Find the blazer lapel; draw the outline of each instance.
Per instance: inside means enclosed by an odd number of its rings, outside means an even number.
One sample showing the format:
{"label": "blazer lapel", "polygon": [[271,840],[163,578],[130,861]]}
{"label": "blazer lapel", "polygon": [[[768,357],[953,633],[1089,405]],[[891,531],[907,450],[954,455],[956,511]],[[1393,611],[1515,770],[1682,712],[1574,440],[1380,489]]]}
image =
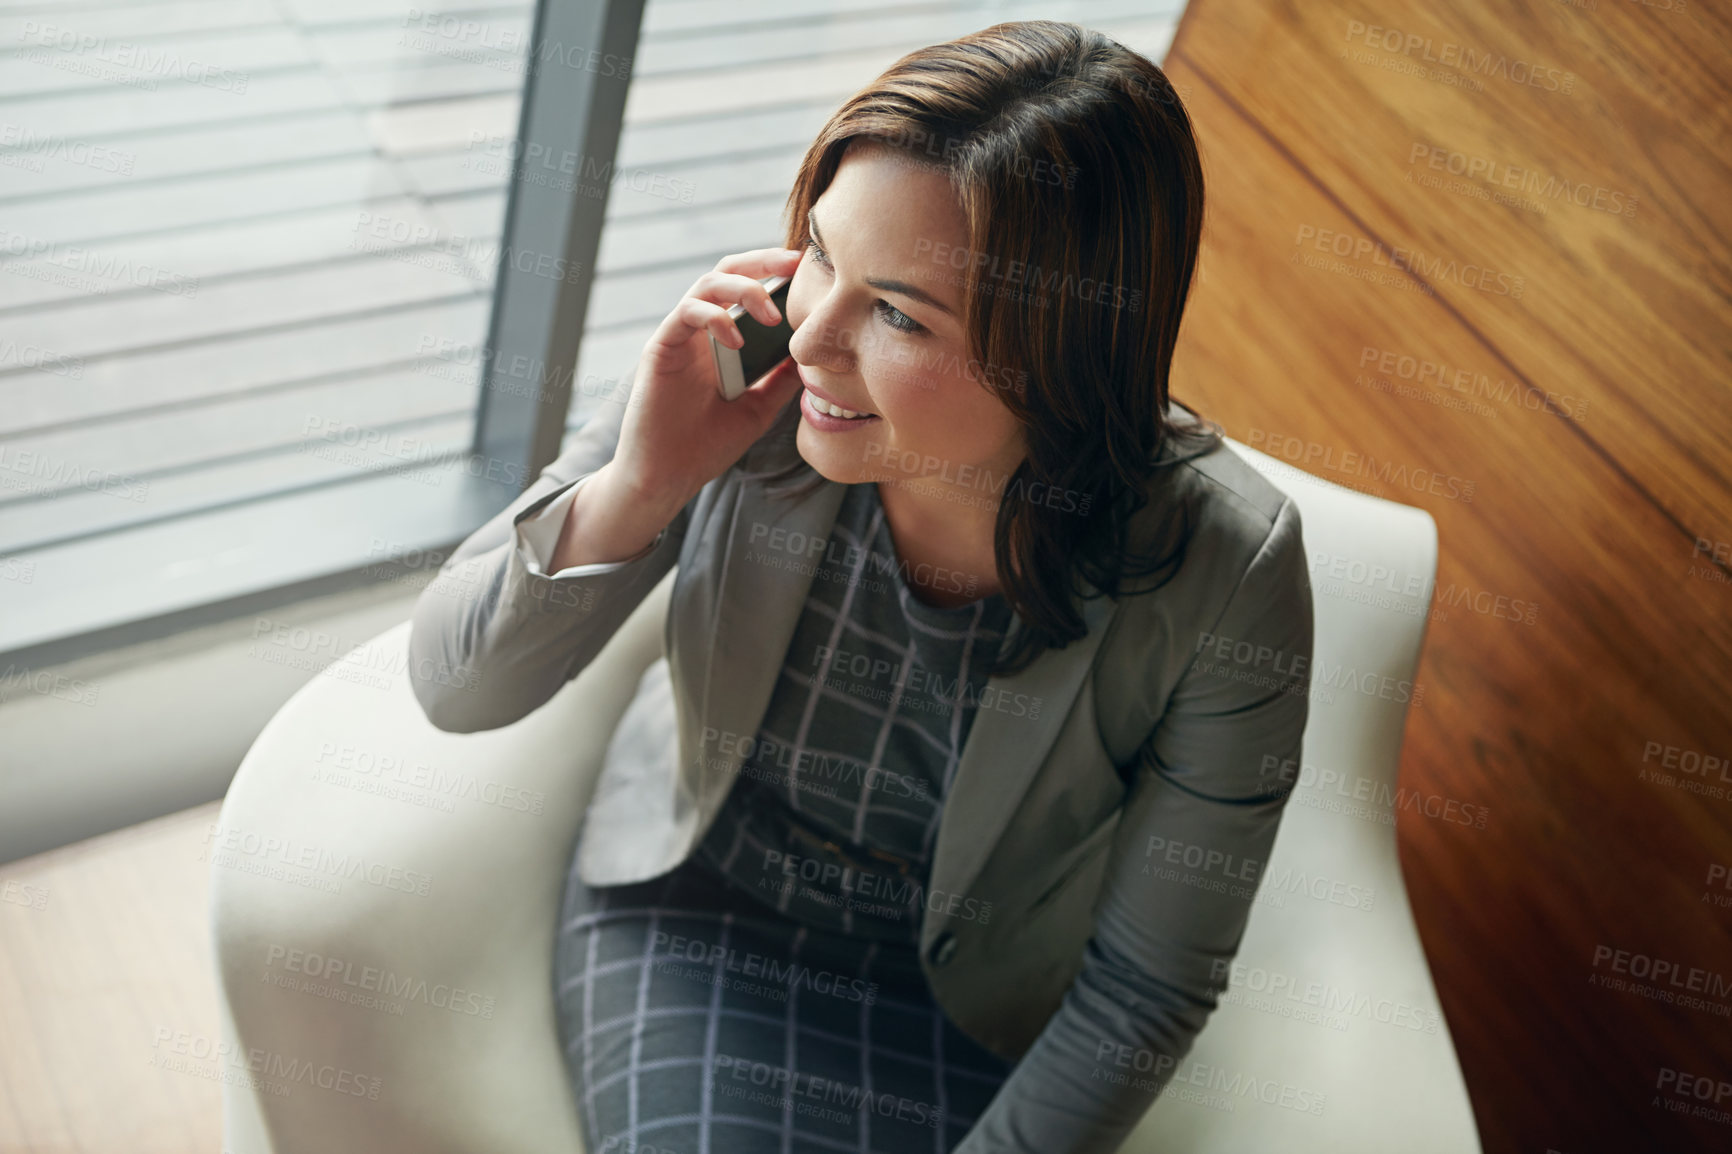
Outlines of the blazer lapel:
{"label": "blazer lapel", "polygon": [[725,546],[726,556],[716,603],[720,607],[705,667],[700,712],[702,725],[732,737],[712,748],[701,748],[701,759],[685,758],[685,764],[706,767],[697,775],[703,784],[700,805],[707,817],[720,803],[744,759],[740,738],[756,737],[815,575],[818,561],[801,551],[772,547],[772,529],[780,540],[829,539],[847,486],[829,481],[792,503],[770,498],[757,483],[743,484]]}
{"label": "blazer lapel", "polygon": [[[732,736],[732,740],[702,749],[702,733],[693,735],[700,757],[684,756],[685,765],[705,767],[696,775],[702,784],[700,804],[706,819],[720,803],[745,758],[739,738],[757,735],[816,572],[817,562],[802,552],[770,548],[770,530],[828,541],[847,487],[830,481],[792,503],[770,498],[757,483],[743,484],[728,533],[713,639],[706,661],[699,717],[702,725]],[[955,773],[936,841],[930,879],[932,889],[967,894],[1040,768],[1082,685],[1119,602],[1100,595],[1078,603],[1089,633],[1063,649],[1049,650],[1018,675],[990,677],[987,700],[1020,694],[1039,703],[1038,719],[985,708],[978,710]],[[1079,577],[1086,594],[1097,592]]]}
{"label": "blazer lapel", "polygon": [[[981,707],[973,720],[945,806],[936,840],[929,881],[931,890],[967,895],[1046,758],[1074,702],[1120,602],[1101,595],[1078,603],[1089,633],[1062,649],[1049,649],[1019,674],[990,677],[983,701],[997,701],[1002,693],[1039,701],[1038,719]],[[1079,576],[1078,583],[1090,594],[1097,591]]]}
{"label": "blazer lapel", "polygon": [[[1119,607],[1119,600],[1102,594],[1079,574],[1075,579],[1083,594],[1077,604],[1088,633],[1063,649],[1049,649],[1017,676],[989,678],[992,700],[1001,692],[1040,698],[1040,717],[1035,720],[987,709],[978,711],[960,758],[935,843],[928,888],[950,894],[968,894],[1050,752]],[[1154,457],[1156,464],[1170,464],[1180,460],[1169,438]],[[1168,421],[1176,421],[1181,411],[1194,420],[1196,414],[1170,399],[1165,411]],[[937,933],[938,919],[928,919],[923,946]]]}

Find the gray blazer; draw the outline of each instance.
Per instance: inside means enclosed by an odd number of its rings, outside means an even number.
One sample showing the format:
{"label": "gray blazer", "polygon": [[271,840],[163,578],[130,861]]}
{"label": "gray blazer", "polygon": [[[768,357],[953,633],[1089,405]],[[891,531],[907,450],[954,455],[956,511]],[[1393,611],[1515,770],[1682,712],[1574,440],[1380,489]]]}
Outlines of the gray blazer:
{"label": "gray blazer", "polygon": [[[1065,998],[1089,948],[1134,1010],[1154,1004],[1129,992],[1150,987],[1181,990],[1185,1013],[1145,1023],[1147,1044],[1185,1050],[1215,1003],[1248,917],[1259,868],[1268,859],[1305,730],[1313,629],[1311,590],[1297,506],[1226,445],[1173,466],[1181,492],[1194,496],[1193,536],[1178,572],[1157,591],[1080,601],[1088,636],[1042,656],[1020,675],[993,678],[967,738],[936,840],[919,947],[934,997],[957,1026],[1003,1057],[1020,1059]],[[605,764],[585,821],[582,876],[594,885],[647,880],[679,865],[703,837],[742,765],[740,738],[756,735],[816,567],[802,550],[776,555],[768,528],[827,539],[846,488],[829,481],[799,501],[773,499],[748,472],[765,473],[797,452],[788,438],[766,436],[695,496],[642,555],[556,579],[530,572],[516,546],[515,525],[613,458],[624,407],[607,403],[525,492],[466,540],[415,605],[409,647],[414,693],[434,726],[462,733],[508,725],[541,706],[593,659],[647,593],[677,564],[665,634],[666,660],[651,667],[624,721],[643,737]],[[1133,523],[1133,542],[1143,542],[1150,506]],[[658,739],[665,757],[641,757]]]}

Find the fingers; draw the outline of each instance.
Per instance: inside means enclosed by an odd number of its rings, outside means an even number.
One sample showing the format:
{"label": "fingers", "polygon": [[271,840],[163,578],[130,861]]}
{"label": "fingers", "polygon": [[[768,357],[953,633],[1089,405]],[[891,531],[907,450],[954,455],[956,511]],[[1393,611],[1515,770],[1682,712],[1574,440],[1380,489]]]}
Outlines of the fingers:
{"label": "fingers", "polygon": [[724,345],[737,349],[743,346],[745,340],[723,306],[688,294],[679,301],[650,338],[650,344],[671,350],[684,346],[694,332],[706,331]]}
{"label": "fingers", "polygon": [[725,307],[740,304],[763,325],[772,326],[780,322],[781,314],[770,297],[769,290],[757,279],[747,275],[716,270],[706,273],[695,282],[687,295],[719,304]]}
{"label": "fingers", "polygon": [[777,247],[759,249],[723,256],[714,267],[718,272],[741,274],[755,279],[776,275],[791,274],[803,255],[803,249],[785,249]]}
{"label": "fingers", "polygon": [[741,348],[745,342],[727,308],[740,303],[752,316],[768,327],[780,323],[782,316],[759,277],[793,274],[803,255],[803,250],[767,248],[723,256],[714,269],[700,276],[653,333],[648,343],[670,355],[686,344],[695,332],[704,331],[729,348]]}
{"label": "fingers", "polygon": [[765,277],[794,274],[803,255],[803,250],[795,249],[765,248],[721,257],[713,270],[701,276],[688,293],[726,305],[742,303],[753,316],[766,325],[779,323],[780,315],[760,281]]}

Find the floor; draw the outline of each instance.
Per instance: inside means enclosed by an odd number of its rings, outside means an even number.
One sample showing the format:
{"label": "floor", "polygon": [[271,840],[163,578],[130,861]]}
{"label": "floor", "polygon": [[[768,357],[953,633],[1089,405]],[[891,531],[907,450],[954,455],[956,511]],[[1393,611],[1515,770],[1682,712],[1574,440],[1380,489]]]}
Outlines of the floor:
{"label": "floor", "polygon": [[220,1035],[206,912],[209,865],[204,856],[206,834],[218,819],[215,802],[0,868],[0,1151],[36,1154],[106,1151],[164,1154],[221,1149],[220,1084],[187,1072],[196,1062],[173,1067],[178,1055],[206,1051]]}

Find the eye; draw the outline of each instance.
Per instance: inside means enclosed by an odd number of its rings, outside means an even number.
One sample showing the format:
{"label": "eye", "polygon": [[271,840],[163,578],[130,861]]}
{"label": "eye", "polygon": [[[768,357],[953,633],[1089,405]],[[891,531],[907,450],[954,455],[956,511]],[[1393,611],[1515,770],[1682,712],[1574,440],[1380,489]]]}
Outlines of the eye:
{"label": "eye", "polygon": [[[888,327],[900,332],[912,334],[925,331],[924,327],[879,297],[874,303],[874,310]],[[814,239],[808,237],[806,247],[811,252],[814,262],[828,268],[832,266],[830,260]]]}
{"label": "eye", "polygon": [[922,331],[922,326],[881,299],[874,303],[886,325],[900,332],[911,333]]}

